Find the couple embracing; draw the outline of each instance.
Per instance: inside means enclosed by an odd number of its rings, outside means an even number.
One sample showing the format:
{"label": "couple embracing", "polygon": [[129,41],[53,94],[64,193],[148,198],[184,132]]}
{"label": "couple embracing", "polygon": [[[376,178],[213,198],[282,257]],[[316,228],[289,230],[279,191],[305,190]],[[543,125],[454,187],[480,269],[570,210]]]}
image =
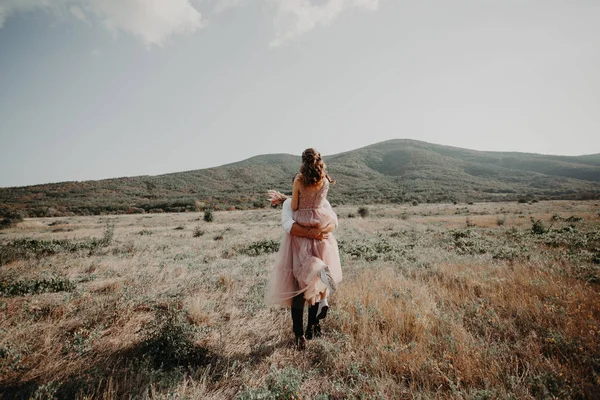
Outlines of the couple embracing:
{"label": "couple embracing", "polygon": [[[272,205],[283,204],[282,219],[282,226],[286,232],[277,255],[271,278],[268,300],[291,308],[292,321],[296,347],[300,350],[304,349],[308,340],[320,335],[321,331],[319,321],[326,317],[328,308],[328,297],[342,279],[342,273],[337,242],[332,233],[337,227],[338,219],[326,198],[331,180],[319,153],[311,148],[302,152],[302,165],[299,172],[294,178],[291,198],[274,191],[268,191]],[[308,305],[308,323],[305,331],[303,324],[304,305]]]}

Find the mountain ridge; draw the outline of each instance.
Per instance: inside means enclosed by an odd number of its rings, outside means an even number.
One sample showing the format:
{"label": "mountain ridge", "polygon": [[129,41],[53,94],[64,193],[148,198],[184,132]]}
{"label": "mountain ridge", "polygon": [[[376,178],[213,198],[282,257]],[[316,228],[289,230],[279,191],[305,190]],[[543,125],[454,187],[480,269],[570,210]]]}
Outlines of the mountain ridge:
{"label": "mountain ridge", "polygon": [[[356,149],[323,157],[330,173],[338,182],[330,191],[330,200],[337,204],[346,203],[359,204],[376,203],[494,201],[524,198],[553,199],[600,198],[600,154],[573,156],[546,155],[533,153],[480,151],[428,143],[411,139],[393,139]],[[89,181],[75,181],[7,188],[0,188],[0,212],[17,212],[31,216],[176,211],[189,211],[208,207],[217,209],[258,208],[266,206],[265,191],[272,188],[288,192],[291,188],[291,179],[300,166],[301,157],[283,153],[257,155],[237,162],[214,167],[152,176],[148,175]]]}

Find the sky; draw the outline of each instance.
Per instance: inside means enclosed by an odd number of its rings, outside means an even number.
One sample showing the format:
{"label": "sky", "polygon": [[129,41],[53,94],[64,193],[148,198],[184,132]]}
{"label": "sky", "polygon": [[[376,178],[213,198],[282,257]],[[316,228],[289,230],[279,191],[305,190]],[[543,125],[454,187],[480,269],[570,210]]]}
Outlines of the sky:
{"label": "sky", "polygon": [[600,153],[600,2],[596,0],[187,0],[0,0],[0,187],[159,174],[213,167],[267,153],[301,154],[306,147],[315,147],[324,155],[339,153],[390,139],[407,138],[471,149],[569,155]]}

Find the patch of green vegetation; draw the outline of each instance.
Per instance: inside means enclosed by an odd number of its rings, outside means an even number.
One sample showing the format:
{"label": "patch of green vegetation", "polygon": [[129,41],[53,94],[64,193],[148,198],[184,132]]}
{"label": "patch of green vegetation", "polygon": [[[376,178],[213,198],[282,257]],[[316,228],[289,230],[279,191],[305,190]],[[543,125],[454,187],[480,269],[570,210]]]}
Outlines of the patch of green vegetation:
{"label": "patch of green vegetation", "polygon": [[199,237],[204,235],[205,233],[205,231],[200,227],[202,226],[196,226],[193,231],[192,235],[194,236],[192,237]]}
{"label": "patch of green vegetation", "polygon": [[536,220],[532,217],[531,220],[532,223],[531,232],[532,233],[536,235],[542,235],[548,232],[548,230],[545,226],[540,219]]}
{"label": "patch of green vegetation", "polygon": [[236,400],[298,400],[301,398],[300,393],[300,388],[303,378],[302,372],[292,367],[287,367],[283,369],[278,369],[272,366],[265,386],[257,388],[248,388],[237,395]]}
{"label": "patch of green vegetation", "polygon": [[6,343],[0,346],[0,370],[20,371],[24,368],[22,363],[27,354],[27,346],[18,346],[13,343]]}
{"label": "patch of green vegetation", "polygon": [[278,241],[272,240],[264,239],[252,243],[240,249],[239,252],[250,256],[257,256],[265,254],[275,253],[279,250],[280,244]]}
{"label": "patch of green vegetation", "polygon": [[11,281],[5,278],[0,279],[0,296],[8,297],[21,296],[31,294],[37,294],[49,292],[60,292],[64,291],[69,292],[75,289],[76,285],[67,278],[59,276],[52,276],[54,277],[40,279]]}
{"label": "patch of green vegetation", "polygon": [[358,208],[357,212],[362,218],[366,218],[369,214],[369,208],[363,206]]}
{"label": "patch of green vegetation", "polygon": [[469,228],[462,230],[451,230],[447,232],[451,236],[453,249],[459,254],[464,255],[469,255],[484,254],[490,251],[493,247],[493,243],[486,237],[479,234],[476,230]]}
{"label": "patch of green vegetation", "polygon": [[24,219],[22,214],[17,212],[7,211],[2,212],[0,209],[0,229],[4,229],[13,227],[19,224]]}
{"label": "patch of green vegetation", "polygon": [[19,239],[15,239],[5,244],[0,244],[0,266],[5,265],[17,260],[33,258],[37,258],[54,255],[60,253],[69,253],[81,251],[87,251],[91,254],[98,248],[105,247],[111,244],[114,236],[114,227],[108,224],[101,238],[91,238],[86,240],[78,241],[64,239],[60,240],[55,239],[49,240],[41,240],[29,238]]}
{"label": "patch of green vegetation", "polygon": [[394,243],[386,238],[373,238],[359,241],[355,240],[350,241],[340,240],[338,242],[339,250],[341,256],[348,256],[354,259],[362,259],[370,262],[378,260],[389,261],[394,261],[407,256],[409,250],[415,246],[411,244],[406,244]]}
{"label": "patch of green vegetation", "polygon": [[165,365],[176,365],[183,364],[195,353],[194,337],[197,331],[195,326],[191,324],[185,312],[173,305],[162,308],[156,310],[154,320],[145,328],[144,351],[144,356],[158,366]]}

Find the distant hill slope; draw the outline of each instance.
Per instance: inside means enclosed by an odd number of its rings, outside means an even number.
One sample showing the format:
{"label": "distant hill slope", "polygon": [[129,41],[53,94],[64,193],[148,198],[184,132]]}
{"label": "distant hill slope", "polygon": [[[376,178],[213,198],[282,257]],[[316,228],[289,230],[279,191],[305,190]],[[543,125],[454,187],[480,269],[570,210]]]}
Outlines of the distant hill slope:
{"label": "distant hill slope", "polygon": [[[330,191],[330,200],[334,203],[351,203],[358,204],[418,201],[429,202],[514,200],[521,197],[566,199],[571,198],[600,198],[600,154],[573,157],[507,152],[485,152],[432,144],[414,140],[399,139],[379,143],[355,150],[325,157],[330,173],[338,182]],[[258,156],[219,167],[154,176],[143,176],[93,181],[60,183],[11,188],[0,188],[0,209],[18,211],[28,215],[98,214],[102,213],[180,211],[212,207],[216,209],[266,207],[265,192],[272,187],[285,192],[291,190],[291,179],[300,166],[300,157],[286,154],[272,154]]]}

